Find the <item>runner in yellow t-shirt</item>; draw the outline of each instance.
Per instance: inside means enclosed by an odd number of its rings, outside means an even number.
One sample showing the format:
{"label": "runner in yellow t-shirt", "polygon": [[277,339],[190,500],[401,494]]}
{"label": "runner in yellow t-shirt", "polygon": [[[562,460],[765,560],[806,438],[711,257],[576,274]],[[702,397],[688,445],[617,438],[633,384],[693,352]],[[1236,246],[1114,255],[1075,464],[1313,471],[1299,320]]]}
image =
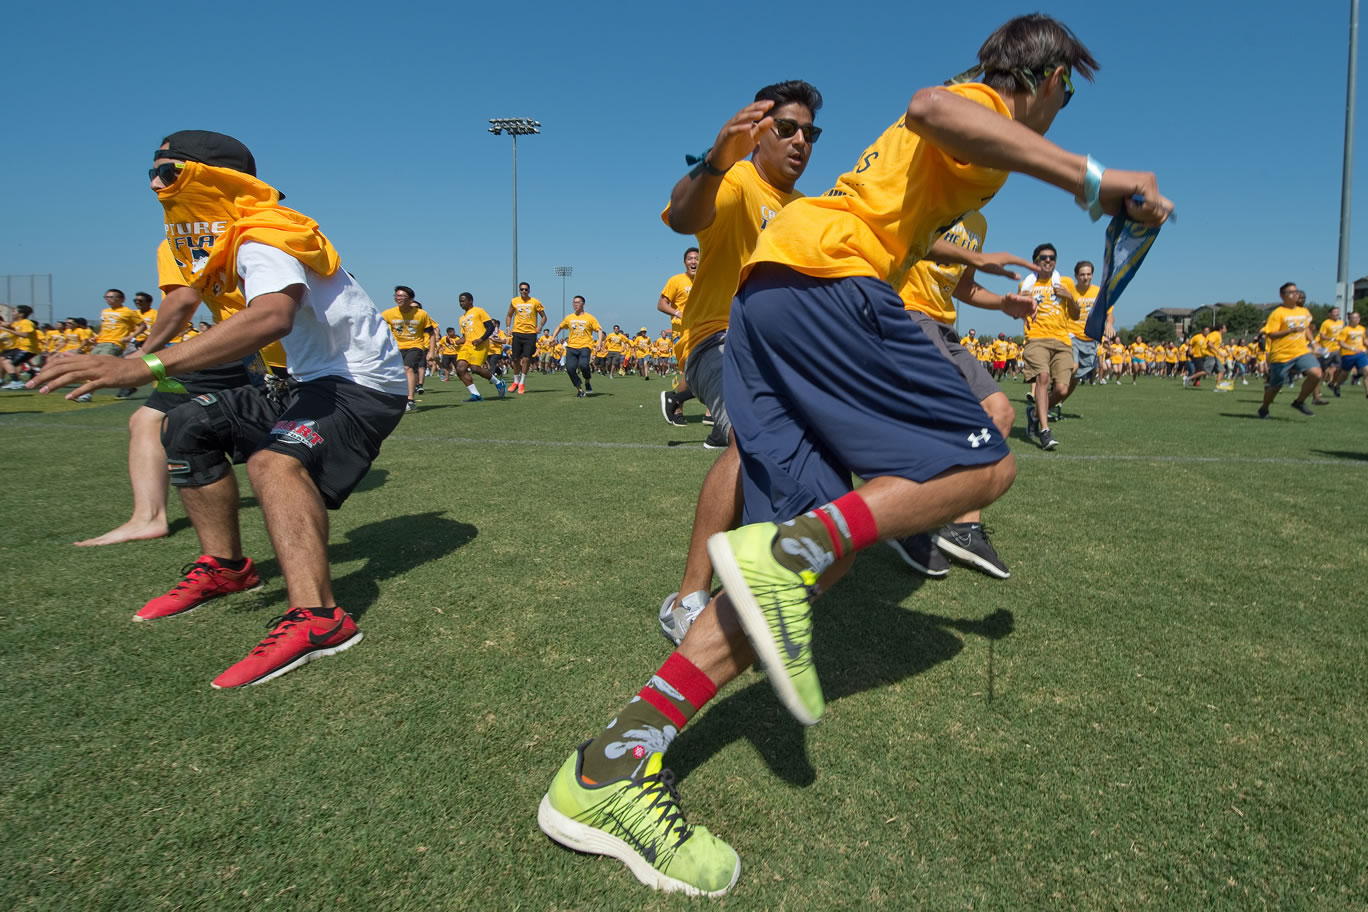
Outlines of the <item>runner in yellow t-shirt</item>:
{"label": "runner in yellow t-shirt", "polygon": [[512,347],[510,358],[514,374],[509,389],[520,395],[525,393],[526,374],[534,357],[539,359],[542,352],[538,347],[538,334],[546,327],[547,317],[543,303],[530,295],[530,283],[522,282],[519,286],[519,295],[511,300],[505,320],[510,334]]}
{"label": "runner in yellow t-shirt", "polygon": [[1314,337],[1313,318],[1304,305],[1305,296],[1294,283],[1289,282],[1280,287],[1281,304],[1271,312],[1263,328],[1263,333],[1268,349],[1268,373],[1263,400],[1258,411],[1259,418],[1269,418],[1269,406],[1283,385],[1290,384],[1295,373],[1304,373],[1306,378],[1292,407],[1309,416],[1314,414],[1304,400],[1314,395],[1322,377],[1322,369],[1310,347]]}
{"label": "runner in yellow t-shirt", "polygon": [[437,325],[419,303],[412,288],[399,284],[394,290],[395,306],[382,312],[381,317],[389,326],[398,345],[404,364],[409,390],[407,411],[414,411],[415,396],[422,394],[422,383],[429,356],[435,352]]}
{"label": "runner in yellow t-shirt", "polygon": [[1032,260],[1037,271],[1023,279],[1019,291],[1035,296],[1035,315],[1026,322],[1024,357],[1032,390],[1028,395],[1027,436],[1037,438],[1042,449],[1052,450],[1059,444],[1048,425],[1051,409],[1068,396],[1075,363],[1069,328],[1081,313],[1077,300],[1064,285],[1056,269],[1058,252],[1051,244],[1041,244],[1033,251]]}
{"label": "runner in yellow t-shirt", "polygon": [[455,372],[457,361],[457,355],[460,349],[461,339],[455,327],[447,327],[444,334],[437,338],[437,349],[442,382],[448,382],[451,374]]}
{"label": "runner in yellow t-shirt", "polygon": [[1323,369],[1325,383],[1338,398],[1339,370],[1341,360],[1338,336],[1345,324],[1341,317],[1340,307],[1332,306],[1328,312],[1326,319],[1321,322],[1314,343],[1314,350]]}
{"label": "runner in yellow t-shirt", "polygon": [[[1073,351],[1074,367],[1070,380],[1068,392],[1056,405],[1055,419],[1062,417],[1062,403],[1069,398],[1082,380],[1087,379],[1090,383],[1096,379],[1098,364],[1097,351],[1098,341],[1088,337],[1086,333],[1086,322],[1100,291],[1100,286],[1092,284],[1094,269],[1092,261],[1083,260],[1076,263],[1072,277],[1066,276],[1061,279],[1061,284],[1077,303],[1079,312],[1078,317],[1069,323],[1069,334]],[[1112,315],[1108,313],[1102,334],[1103,338],[1114,332]]]}
{"label": "runner in yellow t-shirt", "polygon": [[29,364],[41,353],[39,331],[31,318],[32,308],[26,305],[16,306],[16,318],[10,323],[0,322],[0,331],[7,333],[7,340],[0,344],[0,367],[9,380],[3,388],[14,390],[26,389],[25,384],[20,381],[19,375],[22,371],[37,366]]}
{"label": "runner in yellow t-shirt", "polygon": [[120,289],[109,289],[105,294],[106,307],[101,313],[100,328],[90,353],[98,355],[122,356],[127,345],[143,327],[142,317],[138,310],[125,305],[125,294]]}
{"label": "runner in yellow t-shirt", "polygon": [[497,324],[484,309],[475,305],[473,295],[468,292],[461,292],[458,298],[463,313],[459,321],[461,340],[455,367],[458,378],[466,387],[469,393],[466,402],[482,402],[483,398],[474,384],[472,374],[477,374],[494,384],[499,399],[505,398],[508,386],[493,373],[486,363],[490,349],[490,340],[497,331]]}
{"label": "runner in yellow t-shirt", "polygon": [[[1360,383],[1364,385],[1366,395],[1368,395],[1368,359],[1368,348],[1365,344],[1365,328],[1361,321],[1361,315],[1357,310],[1350,314],[1347,323],[1336,337],[1340,353],[1340,370],[1337,375],[1340,385],[1356,372]],[[1331,389],[1338,397],[1339,385]]]}
{"label": "runner in yellow t-shirt", "polygon": [[[684,255],[684,272],[671,277],[662,290],[657,306],[659,311],[671,317],[672,351],[677,361],[679,356],[679,346],[683,330],[683,313],[697,270],[700,259],[700,253],[698,247],[688,247]],[[695,396],[688,389],[682,370],[676,380],[675,390],[661,390],[661,405],[662,415],[668,423],[677,426],[687,425],[682,413],[682,404]]]}
{"label": "runner in yellow t-shirt", "polygon": [[[672,799],[659,814],[625,824],[602,811],[605,802],[648,801],[641,784],[660,772],[670,741],[695,712],[758,657],[785,707],[806,725],[818,722],[826,706],[813,656],[812,602],[818,589],[837,583],[859,551],[886,539],[910,536],[990,503],[1006,491],[1015,475],[1009,448],[941,350],[904,312],[897,289],[947,225],[997,193],[1012,170],[1026,170],[1086,201],[1095,212],[1128,210],[1143,222],[1161,223],[1171,207],[1149,174],[1117,174],[1042,139],[1080,78],[1090,75],[1097,61],[1063,24],[1039,14],[1011,20],[986,39],[980,65],[991,84],[923,88],[826,194],[793,201],[770,219],[740,277],[723,353],[730,415],[741,461],[744,527],[711,536],[705,543],[725,589],[694,622],[685,642],[604,729],[569,755],[544,797],[538,821],[553,839],[604,852],[599,836],[618,831],[610,850],[649,880],[716,896],[730,889],[741,869],[736,852],[695,823],[687,862],[653,848],[668,838],[663,819],[679,810]],[[815,139],[790,118],[779,119],[765,107],[743,113],[736,135],[747,138],[774,128]],[[833,370],[822,355],[863,349],[851,370]],[[696,307],[697,284],[686,311],[686,326]],[[716,156],[731,134],[724,133],[708,155]],[[714,171],[733,163],[724,153]]]}
{"label": "runner in yellow t-shirt", "polygon": [[577,398],[585,398],[592,392],[591,355],[592,348],[603,334],[601,326],[595,317],[585,311],[585,298],[577,294],[572,300],[572,313],[565,316],[555,331],[555,337],[558,341],[562,330],[567,332],[564,353],[566,371],[575,388]]}

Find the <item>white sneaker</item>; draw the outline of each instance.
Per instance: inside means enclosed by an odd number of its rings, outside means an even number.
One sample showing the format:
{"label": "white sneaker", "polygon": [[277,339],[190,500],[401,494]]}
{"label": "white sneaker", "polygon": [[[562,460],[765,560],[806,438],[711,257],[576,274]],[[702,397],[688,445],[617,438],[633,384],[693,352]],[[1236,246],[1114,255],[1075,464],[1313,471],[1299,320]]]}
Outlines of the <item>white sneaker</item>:
{"label": "white sneaker", "polygon": [[678,592],[672,593],[664,600],[659,611],[659,621],[662,634],[676,646],[680,645],[690,627],[710,601],[710,594],[705,590],[698,590],[680,600]]}

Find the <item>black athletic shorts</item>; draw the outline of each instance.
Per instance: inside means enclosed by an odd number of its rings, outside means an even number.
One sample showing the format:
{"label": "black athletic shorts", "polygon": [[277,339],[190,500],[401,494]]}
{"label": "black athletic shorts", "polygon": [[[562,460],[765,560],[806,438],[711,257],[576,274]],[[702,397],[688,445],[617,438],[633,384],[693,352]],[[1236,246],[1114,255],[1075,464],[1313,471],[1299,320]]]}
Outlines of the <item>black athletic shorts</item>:
{"label": "black athletic shorts", "polygon": [[[191,455],[203,457],[205,449],[214,449],[237,465],[262,449],[290,455],[306,467],[328,509],[338,509],[368,471],[384,440],[397,426],[405,411],[406,396],[380,392],[339,377],[327,377],[292,385],[283,399],[269,396],[264,389],[248,386],[197,396],[170,415],[163,437],[169,463]],[[204,439],[178,436],[176,426],[200,408],[217,436],[207,448]],[[201,452],[177,453],[177,441],[193,439],[189,446]],[[194,478],[178,478],[173,471],[172,484],[203,484]]]}
{"label": "black athletic shorts", "polygon": [[240,362],[233,363],[178,375],[174,378],[183,384],[187,390],[186,394],[155,391],[144,401],[143,405],[166,414],[178,406],[190,401],[196,395],[221,391],[251,384],[251,377],[246,367]]}
{"label": "black athletic shorts", "polygon": [[459,358],[455,355],[443,354],[440,361],[442,369],[450,371],[455,370]]}
{"label": "black athletic shorts", "polygon": [[524,333],[514,332],[512,336],[512,346],[511,357],[515,360],[523,358],[536,358],[536,333]]}
{"label": "black athletic shorts", "polygon": [[25,351],[17,349],[3,351],[3,358],[10,361],[13,365],[17,367],[26,363],[36,356],[35,353]]}
{"label": "black athletic shorts", "polygon": [[406,368],[416,371],[422,368],[426,365],[427,355],[427,350],[420,348],[410,348],[402,350],[403,363]]}

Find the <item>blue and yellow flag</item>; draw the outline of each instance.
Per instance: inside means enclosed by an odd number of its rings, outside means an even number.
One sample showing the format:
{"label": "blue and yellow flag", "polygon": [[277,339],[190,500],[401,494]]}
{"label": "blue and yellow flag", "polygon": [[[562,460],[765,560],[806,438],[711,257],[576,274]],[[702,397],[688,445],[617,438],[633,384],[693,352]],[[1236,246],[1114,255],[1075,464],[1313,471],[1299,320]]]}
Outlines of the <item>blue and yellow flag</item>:
{"label": "blue and yellow flag", "polygon": [[1115,216],[1107,228],[1103,270],[1097,300],[1085,324],[1085,332],[1090,339],[1102,339],[1107,316],[1139,268],[1158,236],[1160,226],[1147,226],[1131,219],[1123,212]]}

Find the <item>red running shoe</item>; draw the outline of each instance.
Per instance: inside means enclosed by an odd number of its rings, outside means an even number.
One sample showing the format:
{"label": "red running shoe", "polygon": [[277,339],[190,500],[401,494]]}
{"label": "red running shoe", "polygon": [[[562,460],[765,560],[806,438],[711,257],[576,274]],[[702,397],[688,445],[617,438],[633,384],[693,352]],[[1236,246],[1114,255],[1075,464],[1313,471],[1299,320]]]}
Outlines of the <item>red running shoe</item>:
{"label": "red running shoe", "polygon": [[269,625],[275,628],[245,658],[229,668],[211,683],[217,689],[257,684],[272,679],[311,661],[343,651],[361,641],[363,635],[352,618],[339,607],[334,610],[340,617],[317,617],[306,608],[293,608],[286,615],[273,619]]}
{"label": "red running shoe", "polygon": [[262,587],[262,582],[249,557],[241,570],[234,571],[219,564],[211,555],[203,554],[195,561],[182,568],[183,579],[171,591],[148,602],[133,617],[134,622],[165,618],[187,612],[213,598],[242,591],[254,591]]}

